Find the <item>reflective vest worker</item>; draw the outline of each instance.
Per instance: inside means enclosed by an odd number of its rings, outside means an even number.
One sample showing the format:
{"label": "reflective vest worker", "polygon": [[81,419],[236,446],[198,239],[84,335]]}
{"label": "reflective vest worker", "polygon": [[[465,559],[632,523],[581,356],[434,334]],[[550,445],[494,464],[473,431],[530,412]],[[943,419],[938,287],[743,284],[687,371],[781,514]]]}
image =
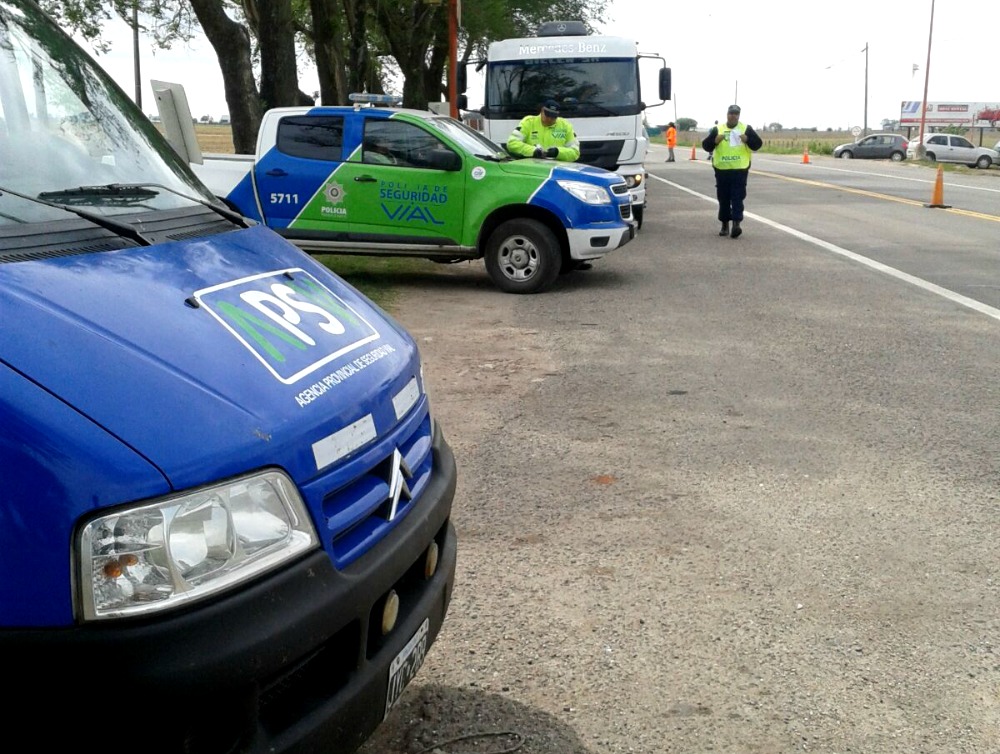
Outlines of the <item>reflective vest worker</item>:
{"label": "reflective vest worker", "polygon": [[721,223],[719,235],[737,238],[742,234],[741,223],[743,219],[748,175],[751,163],[751,154],[762,146],[762,140],[751,127],[740,121],[741,108],[735,104],[728,107],[726,124],[714,126],[702,143],[703,148],[710,154],[715,174],[719,207],[718,218]]}
{"label": "reflective vest worker", "polygon": [[525,158],[547,158],[562,161],[576,161],[580,156],[579,144],[572,126],[566,119],[559,117],[559,105],[553,100],[548,100],[543,105],[539,115],[525,116],[507,140],[507,149],[513,155]]}
{"label": "reflective vest worker", "polygon": [[667,162],[675,162],[675,157],[674,149],[676,146],[677,139],[676,132],[676,128],[674,122],[669,122],[666,132],[666,142],[669,150],[668,155]]}

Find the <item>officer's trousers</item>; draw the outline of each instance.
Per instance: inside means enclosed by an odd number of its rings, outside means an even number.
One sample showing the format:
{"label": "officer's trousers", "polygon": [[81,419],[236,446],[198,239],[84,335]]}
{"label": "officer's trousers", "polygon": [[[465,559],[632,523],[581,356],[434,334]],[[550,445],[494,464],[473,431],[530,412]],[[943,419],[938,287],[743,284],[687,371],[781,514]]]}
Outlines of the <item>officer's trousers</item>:
{"label": "officer's trousers", "polygon": [[717,196],[719,205],[718,218],[722,223],[735,222],[742,222],[744,214],[744,202],[747,191],[747,184],[749,169],[733,169],[723,170],[715,169]]}

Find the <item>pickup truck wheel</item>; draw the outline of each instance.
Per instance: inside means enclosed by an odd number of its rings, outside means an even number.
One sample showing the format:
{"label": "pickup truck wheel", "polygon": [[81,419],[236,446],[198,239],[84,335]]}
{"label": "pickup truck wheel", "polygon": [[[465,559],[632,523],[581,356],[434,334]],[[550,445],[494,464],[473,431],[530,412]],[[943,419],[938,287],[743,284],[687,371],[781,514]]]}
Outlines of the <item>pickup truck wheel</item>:
{"label": "pickup truck wheel", "polygon": [[637,229],[641,228],[642,226],[644,212],[644,208],[640,206],[637,206],[632,209],[633,218],[636,222],[637,226]]}
{"label": "pickup truck wheel", "polygon": [[559,244],[553,232],[538,221],[527,219],[505,221],[495,229],[488,240],[485,257],[487,271],[498,288],[509,293],[538,293],[551,285],[558,275],[561,267],[561,256]]}

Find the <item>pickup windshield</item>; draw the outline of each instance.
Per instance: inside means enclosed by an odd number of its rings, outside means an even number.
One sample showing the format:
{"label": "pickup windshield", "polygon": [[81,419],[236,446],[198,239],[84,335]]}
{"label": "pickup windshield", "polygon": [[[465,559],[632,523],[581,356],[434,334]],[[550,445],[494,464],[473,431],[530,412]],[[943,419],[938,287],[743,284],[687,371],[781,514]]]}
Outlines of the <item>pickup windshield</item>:
{"label": "pickup windshield", "polygon": [[436,117],[431,119],[431,123],[440,131],[456,141],[473,154],[480,156],[492,157],[497,156],[506,157],[506,152],[498,145],[478,132],[461,122],[447,117]]}
{"label": "pickup windshield", "polygon": [[[142,210],[161,210],[193,206],[186,194],[211,203],[214,199],[143,115],[99,67],[58,29],[49,23],[35,4],[21,0],[0,0],[0,185],[26,195],[58,202],[68,189],[91,185],[157,183],[169,189],[140,197]],[[123,197],[120,192],[88,195],[86,203],[93,214],[135,213],[137,196]],[[0,225],[26,220],[22,216],[14,220],[10,212],[1,212]]]}

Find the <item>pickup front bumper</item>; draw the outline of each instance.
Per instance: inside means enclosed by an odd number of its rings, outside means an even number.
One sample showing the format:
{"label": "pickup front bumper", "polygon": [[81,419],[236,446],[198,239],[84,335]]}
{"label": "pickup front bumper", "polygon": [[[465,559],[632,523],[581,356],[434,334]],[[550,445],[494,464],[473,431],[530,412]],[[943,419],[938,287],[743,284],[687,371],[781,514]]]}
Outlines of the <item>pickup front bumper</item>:
{"label": "pickup front bumper", "polygon": [[575,260],[586,260],[597,259],[626,244],[635,237],[636,227],[635,222],[629,222],[623,227],[595,229],[571,229],[567,230],[571,258]]}

